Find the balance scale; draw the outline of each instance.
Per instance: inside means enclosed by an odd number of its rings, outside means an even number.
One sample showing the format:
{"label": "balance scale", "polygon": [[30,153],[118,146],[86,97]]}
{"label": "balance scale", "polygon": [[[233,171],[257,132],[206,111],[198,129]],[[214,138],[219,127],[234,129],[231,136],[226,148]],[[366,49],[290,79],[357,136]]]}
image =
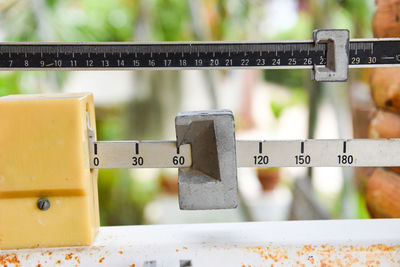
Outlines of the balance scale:
{"label": "balance scale", "polygon": [[[400,139],[292,140],[271,141],[265,140],[235,140],[234,116],[230,110],[197,111],[178,113],[175,120],[176,141],[98,141],[96,137],[93,95],[86,93],[76,94],[23,95],[0,97],[0,265],[53,266],[59,264],[93,266],[199,266],[341,265],[400,265],[400,219],[269,222],[212,224],[99,227],[99,215],[97,185],[97,168],[178,168],[179,206],[183,210],[228,209],[236,208],[238,204],[237,167],[317,167],[400,166]],[[348,30],[315,30],[311,41],[245,42],[174,42],[150,43],[0,43],[0,70],[66,70],[203,69],[257,68],[264,69],[312,69],[312,79],[320,82],[347,81],[349,68],[389,67],[400,66],[400,38],[350,40]]]}

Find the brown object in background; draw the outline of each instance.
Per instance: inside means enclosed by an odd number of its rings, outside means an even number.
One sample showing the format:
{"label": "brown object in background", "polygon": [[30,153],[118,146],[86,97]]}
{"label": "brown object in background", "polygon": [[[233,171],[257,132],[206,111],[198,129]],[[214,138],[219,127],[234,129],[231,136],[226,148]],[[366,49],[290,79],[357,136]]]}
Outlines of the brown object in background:
{"label": "brown object in background", "polygon": [[373,27],[374,37],[380,38],[389,37],[400,37],[400,0],[376,0],[377,8],[375,15],[373,19]]}
{"label": "brown object in background", "polygon": [[261,169],[257,169],[257,176],[260,183],[264,192],[273,190],[276,187],[280,180],[280,175],[279,168],[259,168]]}
{"label": "brown object in background", "polygon": [[400,138],[400,114],[382,110],[378,110],[371,121],[369,129],[369,138]]}
{"label": "brown object in background", "polygon": [[[368,134],[369,130],[370,122],[374,113],[375,106],[372,100],[370,89],[364,82],[369,81],[370,79],[370,70],[362,72],[363,82],[355,82],[351,83],[350,92],[350,103],[352,115],[353,135],[354,138],[368,138]],[[365,188],[369,177],[371,172],[372,171],[370,167],[356,167],[354,171],[354,179],[357,187],[360,192],[365,192]]]}
{"label": "brown object in background", "polygon": [[372,217],[377,218],[400,218],[400,176],[390,170],[386,170],[382,168],[376,168],[369,179],[366,189],[366,197],[367,201],[368,209]]}
{"label": "brown object in background", "polygon": [[162,192],[163,192],[170,195],[177,195],[178,193],[178,177],[174,176],[169,176],[161,175],[160,180],[161,178],[160,184],[161,182],[161,188]]}
{"label": "brown object in background", "polygon": [[[399,112],[400,103],[399,99],[400,97],[399,90],[400,84],[399,71],[391,69],[380,69],[374,71],[371,78],[372,88],[372,94],[377,106],[381,109],[375,115],[371,123],[369,130],[370,137],[375,138],[396,138],[400,137],[400,115],[389,111],[383,111],[382,109],[387,109],[392,111]],[[400,176],[392,171],[400,172],[400,166],[390,170],[379,168],[374,170],[368,181],[366,189],[366,195],[367,205],[372,217],[400,217]],[[400,0],[376,0],[377,8],[373,21],[373,25],[374,37],[380,38],[389,37],[400,37]]]}
{"label": "brown object in background", "polygon": [[[382,110],[378,110],[375,115],[371,122],[369,130],[369,134],[370,138],[376,138],[374,139],[385,138],[400,138],[400,114]],[[400,174],[400,167],[390,167],[390,169]]]}
{"label": "brown object in background", "polygon": [[350,89],[350,103],[352,115],[353,133],[353,138],[368,138],[368,131],[372,117],[375,111],[375,105],[372,99],[369,87],[361,82],[352,82]]}
{"label": "brown object in background", "polygon": [[372,70],[371,77],[372,96],[375,102],[377,107],[380,108],[398,112],[400,112],[400,68],[380,68]]}
{"label": "brown object in background", "polygon": [[369,178],[374,169],[373,167],[357,167],[355,168],[354,169],[354,173],[355,183],[357,187],[357,188],[360,192],[365,193]]}

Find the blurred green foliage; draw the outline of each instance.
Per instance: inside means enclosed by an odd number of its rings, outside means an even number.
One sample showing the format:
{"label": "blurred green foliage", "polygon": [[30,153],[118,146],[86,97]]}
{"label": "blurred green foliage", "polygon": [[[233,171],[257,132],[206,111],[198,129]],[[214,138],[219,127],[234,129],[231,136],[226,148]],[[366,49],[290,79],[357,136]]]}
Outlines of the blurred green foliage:
{"label": "blurred green foliage", "polygon": [[149,1],[150,9],[149,15],[151,16],[152,26],[153,40],[173,41],[182,40],[187,40],[191,39],[190,11],[188,5],[187,1],[177,0],[152,0]]}
{"label": "blurred green foliage", "polygon": [[[201,39],[218,40],[273,39],[310,39],[312,30],[316,27],[324,26],[352,29],[354,37],[364,37],[370,35],[370,20],[373,10],[373,0],[362,1],[356,0],[329,0],[325,1],[309,0],[299,0],[300,6],[306,7],[299,12],[296,23],[289,29],[272,36],[257,31],[258,24],[264,19],[263,14],[265,1],[251,1],[205,0],[201,1],[165,0],[73,0],[66,1],[57,0],[2,0],[0,4],[0,41],[129,41],[136,40],[173,41]],[[102,225],[141,224],[144,207],[156,194],[159,189],[157,183],[133,179],[129,170],[100,170],[99,175],[99,190]],[[0,72],[0,96],[21,93],[37,93],[61,90],[69,72]],[[309,71],[277,71],[264,71],[264,79],[287,87],[291,90],[289,99],[282,101],[271,101],[270,108],[277,118],[285,108],[300,102],[307,102],[306,89],[309,85]],[[98,114],[98,138],[105,140],[122,139],[130,134],[133,130],[124,125],[146,118],[146,114],[141,114],[141,118],[134,118],[124,114],[133,112],[123,112],[125,107],[121,107],[112,117],[107,110],[102,111],[96,110]],[[124,110],[139,112],[142,104],[138,101],[135,106]],[[191,9],[196,12],[197,19],[201,22],[200,29],[196,25]],[[138,130],[143,135],[143,127]]]}
{"label": "blurred green foliage", "polygon": [[3,96],[13,94],[18,94],[19,91],[18,88],[20,76],[17,72],[6,72],[8,73],[3,73],[0,79],[0,96]]}
{"label": "blurred green foliage", "polygon": [[307,96],[306,91],[302,88],[297,88],[293,87],[290,91],[290,96],[284,100],[280,100],[280,101],[272,99],[270,102],[270,107],[272,112],[275,117],[275,118],[279,118],[281,114],[284,109],[290,107],[304,103],[307,101]]}

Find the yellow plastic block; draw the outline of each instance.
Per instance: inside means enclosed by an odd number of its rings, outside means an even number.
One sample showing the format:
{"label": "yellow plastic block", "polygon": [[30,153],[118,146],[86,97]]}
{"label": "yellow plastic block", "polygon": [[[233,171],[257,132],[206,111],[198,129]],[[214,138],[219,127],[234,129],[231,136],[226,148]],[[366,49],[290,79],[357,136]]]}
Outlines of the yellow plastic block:
{"label": "yellow plastic block", "polygon": [[[97,188],[97,170],[90,170],[87,125],[87,112],[89,116],[90,127],[95,130],[95,122],[93,96],[87,93],[77,94],[33,95],[14,95],[0,98],[0,249],[28,248],[58,246],[90,245],[95,237],[99,227],[99,214]],[[50,207],[47,211],[39,209],[36,202],[41,198],[47,198],[50,202]]]}

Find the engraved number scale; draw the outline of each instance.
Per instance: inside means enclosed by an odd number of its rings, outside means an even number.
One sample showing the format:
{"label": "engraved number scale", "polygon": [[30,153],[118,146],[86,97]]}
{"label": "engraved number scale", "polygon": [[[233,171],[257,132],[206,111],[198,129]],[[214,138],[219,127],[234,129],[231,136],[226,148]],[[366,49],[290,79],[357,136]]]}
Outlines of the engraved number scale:
{"label": "engraved number scale", "polygon": [[[252,68],[277,69],[281,68],[292,69],[300,68],[311,69],[315,66],[325,65],[327,60],[327,47],[326,43],[315,44],[313,40],[305,41],[250,42],[171,42],[149,43],[0,43],[0,70],[59,70],[100,69],[104,70],[121,69],[207,69]],[[400,38],[391,39],[358,39],[350,40],[349,55],[348,61],[351,68],[358,68],[400,65]]]}
{"label": "engraved number scale", "polygon": [[[314,40],[305,41],[245,42],[169,42],[147,43],[0,43],[0,70],[78,70],[153,69],[216,69],[247,68],[276,69],[322,69],[331,73],[324,77],[317,76],[316,81],[343,81],[347,79],[347,71],[343,70],[346,66],[353,68],[400,66],[400,38],[372,39],[348,39],[348,30],[316,30],[313,36]],[[355,139],[351,140],[327,140],[237,141],[237,167],[273,167],[296,166],[312,167],[317,166],[400,166],[400,139],[382,140]],[[191,145],[183,145],[177,148],[176,141],[95,141],[89,127],[90,168],[127,168],[188,167],[192,166]],[[328,36],[325,40],[317,36]],[[335,77],[336,73],[343,76]],[[338,73],[338,67],[342,72]]]}
{"label": "engraved number scale", "polygon": [[[311,139],[309,140],[277,140],[269,141],[253,140],[249,141],[241,140],[236,140],[237,160],[238,167],[348,167],[369,166],[373,167],[386,166],[400,166],[400,139],[339,139],[333,140]],[[190,145],[181,145],[177,150],[175,141],[147,141],[143,142],[135,141],[90,141],[91,168],[177,168],[190,167],[192,163],[191,150]]]}

